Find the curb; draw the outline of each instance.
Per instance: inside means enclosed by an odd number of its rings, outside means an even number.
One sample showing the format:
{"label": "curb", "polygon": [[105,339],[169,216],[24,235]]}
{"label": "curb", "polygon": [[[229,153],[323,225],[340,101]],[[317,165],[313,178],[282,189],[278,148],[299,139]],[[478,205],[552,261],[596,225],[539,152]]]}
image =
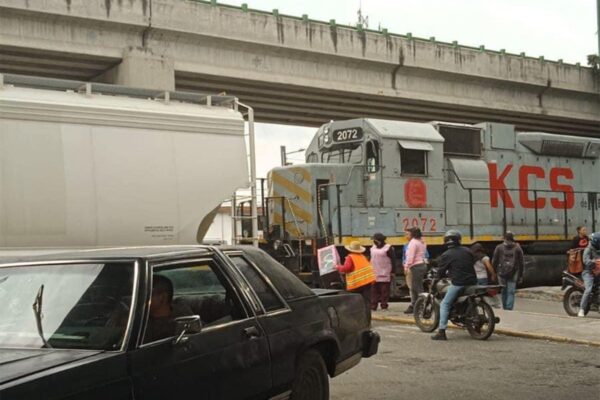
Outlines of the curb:
{"label": "curb", "polygon": [[555,293],[557,292],[536,291],[532,290],[520,291],[518,290],[516,293],[516,297],[534,300],[540,300],[549,301],[562,302],[564,296],[563,292]]}
{"label": "curb", "polygon": [[[539,340],[543,340],[560,343],[584,345],[596,347],[600,347],[600,342],[586,340],[574,339],[566,337],[543,334],[524,332],[515,331],[507,329],[500,328],[495,329],[494,333],[508,336]],[[413,319],[389,316],[372,315],[372,320],[386,322],[390,322],[407,325],[417,325]],[[451,329],[461,330],[464,329],[456,326],[450,325],[447,327]]]}

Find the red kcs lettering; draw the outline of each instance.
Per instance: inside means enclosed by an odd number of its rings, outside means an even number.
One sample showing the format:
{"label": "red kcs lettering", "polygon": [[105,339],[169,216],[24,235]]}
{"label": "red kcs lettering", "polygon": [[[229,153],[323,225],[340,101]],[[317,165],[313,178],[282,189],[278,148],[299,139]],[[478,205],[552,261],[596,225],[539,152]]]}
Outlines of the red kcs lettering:
{"label": "red kcs lettering", "polygon": [[558,183],[558,179],[562,177],[569,180],[572,180],[574,176],[572,170],[568,168],[553,168],[550,172],[550,187],[552,191],[559,192],[563,192],[565,193],[561,199],[555,198],[551,199],[551,204],[553,208],[560,209],[565,208],[565,198],[566,200],[566,208],[569,209],[573,208],[575,202],[573,190],[572,186]]}
{"label": "red kcs lettering", "polygon": [[[520,206],[529,209],[537,208],[539,209],[543,208],[547,205],[547,201],[546,197],[532,195],[534,191],[530,187],[530,183],[531,179],[546,180],[546,174],[544,169],[538,166],[524,165],[519,168],[518,174],[519,182],[518,192]],[[557,209],[561,209],[565,208],[570,209],[574,207],[575,201],[574,191],[572,186],[558,181],[562,179],[571,181],[574,177],[573,171],[569,168],[557,167],[550,169],[549,180],[550,191],[557,192],[557,197],[550,198],[550,203],[553,208]],[[500,197],[507,208],[514,208],[514,203],[505,182],[513,168],[513,164],[507,164],[500,174],[498,171],[498,165],[495,163],[488,163],[488,167],[490,187],[490,206],[497,209]]]}
{"label": "red kcs lettering", "polygon": [[537,200],[530,200],[529,181],[529,176],[534,176],[541,179],[545,179],[545,171],[541,167],[537,166],[533,166],[523,165],[519,170],[519,193],[520,203],[523,208],[544,208],[546,204],[546,199],[542,197],[537,198]]}
{"label": "red kcs lettering", "polygon": [[508,164],[502,172],[500,176],[498,176],[498,165],[495,163],[488,163],[488,167],[490,187],[490,199],[491,207],[495,208],[498,207],[498,198],[502,192],[503,196],[503,201],[507,208],[513,208],[514,206],[510,195],[504,182],[505,179],[512,169],[512,165]]}

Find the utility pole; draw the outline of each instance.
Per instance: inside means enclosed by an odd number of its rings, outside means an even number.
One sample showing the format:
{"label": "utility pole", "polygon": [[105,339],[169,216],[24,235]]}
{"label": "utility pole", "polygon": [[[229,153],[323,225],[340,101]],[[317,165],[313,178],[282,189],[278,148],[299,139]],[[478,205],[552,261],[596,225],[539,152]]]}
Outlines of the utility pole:
{"label": "utility pole", "polygon": [[286,166],[287,164],[286,150],[286,146],[280,146],[281,165],[282,166]]}
{"label": "utility pole", "polygon": [[357,12],[357,15],[358,19],[357,24],[361,26],[365,29],[368,29],[369,21],[369,20],[368,16],[364,16],[362,12],[362,1],[360,1],[359,4],[359,8]]}
{"label": "utility pole", "polygon": [[598,47],[598,57],[600,57],[600,0],[597,0],[597,30],[596,35],[597,33]]}

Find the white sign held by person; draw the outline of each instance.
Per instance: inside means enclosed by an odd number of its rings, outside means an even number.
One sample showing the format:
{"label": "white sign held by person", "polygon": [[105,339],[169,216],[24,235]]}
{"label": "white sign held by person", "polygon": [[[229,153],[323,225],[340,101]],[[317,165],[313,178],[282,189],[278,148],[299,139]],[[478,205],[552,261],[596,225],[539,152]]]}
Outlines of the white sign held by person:
{"label": "white sign held by person", "polygon": [[325,275],[329,273],[337,271],[336,267],[340,262],[340,258],[335,246],[331,245],[320,249],[318,249],[318,261],[319,271],[321,276]]}

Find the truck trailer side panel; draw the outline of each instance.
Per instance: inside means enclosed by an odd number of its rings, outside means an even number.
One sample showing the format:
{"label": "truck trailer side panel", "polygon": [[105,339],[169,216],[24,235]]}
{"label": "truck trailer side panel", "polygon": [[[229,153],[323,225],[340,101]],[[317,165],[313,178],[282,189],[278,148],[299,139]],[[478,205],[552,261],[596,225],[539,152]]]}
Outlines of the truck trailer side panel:
{"label": "truck trailer side panel", "polygon": [[94,94],[86,95],[77,93],[3,86],[0,90],[0,247],[186,244],[197,244],[199,227],[205,217],[238,188],[248,186],[248,169],[243,116],[232,108]]}

